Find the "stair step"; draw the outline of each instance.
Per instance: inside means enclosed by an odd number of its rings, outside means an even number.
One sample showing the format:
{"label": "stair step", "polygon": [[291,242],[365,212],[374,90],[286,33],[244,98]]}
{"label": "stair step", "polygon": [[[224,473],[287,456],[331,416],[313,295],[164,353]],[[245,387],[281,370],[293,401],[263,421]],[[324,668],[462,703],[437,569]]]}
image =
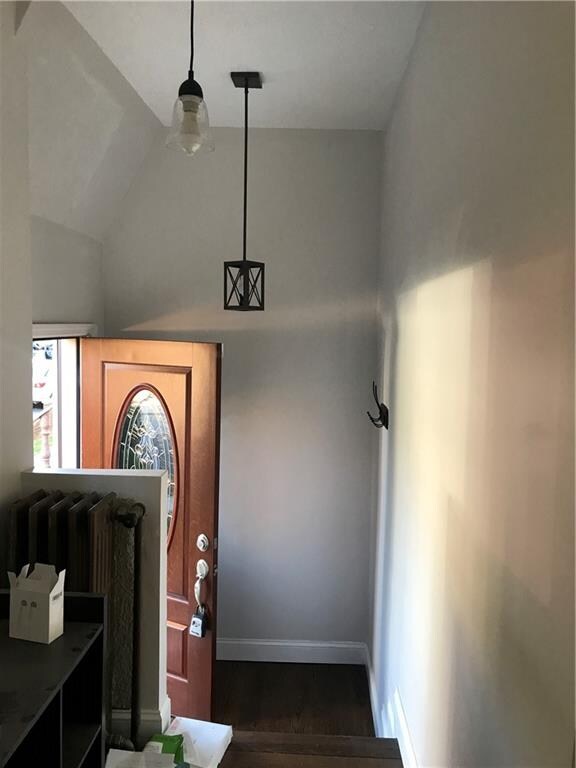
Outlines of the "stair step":
{"label": "stair step", "polygon": [[222,763],[222,768],[349,768],[360,765],[364,768],[402,768],[401,757],[396,739],[387,739],[364,737],[317,735],[256,732],[240,732],[234,732],[234,738]]}

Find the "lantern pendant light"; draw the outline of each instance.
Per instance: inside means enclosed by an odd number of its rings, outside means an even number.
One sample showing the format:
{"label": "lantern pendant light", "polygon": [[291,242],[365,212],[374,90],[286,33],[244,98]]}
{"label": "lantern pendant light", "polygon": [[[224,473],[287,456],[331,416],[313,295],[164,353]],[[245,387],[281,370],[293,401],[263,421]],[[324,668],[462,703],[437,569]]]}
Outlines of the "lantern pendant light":
{"label": "lantern pendant light", "polygon": [[262,89],[262,80],[259,72],[232,72],[231,77],[235,87],[244,89],[244,186],[243,229],[243,259],[238,261],[228,261],[224,263],[224,309],[239,311],[264,311],[264,277],[265,265],[261,262],[252,261],[246,259],[247,221],[247,175],[248,153],[248,98],[249,90],[253,88]]}
{"label": "lantern pendant light", "polygon": [[201,86],[194,78],[193,64],[194,56],[194,0],[191,0],[190,9],[190,63],[188,77],[180,86],[177,99],[174,106],[172,122],[166,143],[169,148],[182,151],[188,155],[192,155],[201,150],[205,151],[214,149],[209,132],[209,123],[208,114]]}

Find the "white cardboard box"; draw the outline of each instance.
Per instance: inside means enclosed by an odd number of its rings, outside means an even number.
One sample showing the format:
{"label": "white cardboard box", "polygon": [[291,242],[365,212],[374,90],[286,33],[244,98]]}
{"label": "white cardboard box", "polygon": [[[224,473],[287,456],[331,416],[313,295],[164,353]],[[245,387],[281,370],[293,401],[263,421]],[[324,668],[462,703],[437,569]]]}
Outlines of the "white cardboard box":
{"label": "white cardboard box", "polygon": [[10,606],[9,637],[48,644],[63,634],[64,583],[65,577],[65,569],[57,574],[54,565],[36,563],[31,573],[29,564],[24,566],[17,577],[14,573],[8,572],[10,584]]}

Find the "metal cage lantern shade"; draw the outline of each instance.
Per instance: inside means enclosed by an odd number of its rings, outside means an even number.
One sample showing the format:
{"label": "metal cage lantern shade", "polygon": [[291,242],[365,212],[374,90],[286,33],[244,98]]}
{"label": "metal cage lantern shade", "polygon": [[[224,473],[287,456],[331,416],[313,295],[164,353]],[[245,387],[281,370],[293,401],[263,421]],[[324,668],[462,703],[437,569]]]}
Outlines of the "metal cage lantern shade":
{"label": "metal cage lantern shade", "polygon": [[261,262],[251,261],[246,258],[247,248],[247,181],[248,159],[248,95],[250,89],[263,87],[260,72],[232,72],[231,77],[235,87],[244,89],[245,120],[244,125],[244,191],[243,222],[243,256],[242,260],[224,262],[224,309],[240,311],[264,311],[265,265]]}
{"label": "metal cage lantern shade", "polygon": [[246,311],[253,311],[264,310],[264,291],[265,263],[246,260],[224,262],[224,308],[229,310]]}

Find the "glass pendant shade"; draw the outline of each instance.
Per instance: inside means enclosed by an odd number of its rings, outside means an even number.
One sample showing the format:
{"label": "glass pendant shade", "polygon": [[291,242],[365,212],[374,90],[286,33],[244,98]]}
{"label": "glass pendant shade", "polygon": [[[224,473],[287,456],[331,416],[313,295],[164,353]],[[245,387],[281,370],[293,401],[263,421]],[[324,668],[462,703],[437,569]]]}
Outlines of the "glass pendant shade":
{"label": "glass pendant shade", "polygon": [[208,113],[204,99],[197,95],[183,94],[178,96],[174,106],[172,122],[166,143],[169,148],[182,151],[188,155],[203,151],[212,151],[214,146],[210,136]]}

